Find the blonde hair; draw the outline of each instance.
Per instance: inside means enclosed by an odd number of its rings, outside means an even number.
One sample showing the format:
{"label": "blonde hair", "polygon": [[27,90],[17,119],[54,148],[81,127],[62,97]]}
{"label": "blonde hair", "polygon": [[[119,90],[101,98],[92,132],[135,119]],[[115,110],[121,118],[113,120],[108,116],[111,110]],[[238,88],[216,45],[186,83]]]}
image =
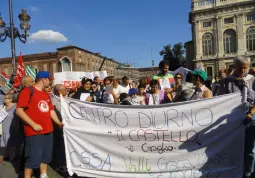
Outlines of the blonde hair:
{"label": "blonde hair", "polygon": [[118,84],[116,81],[118,80],[114,78],[116,77],[112,76],[109,76],[109,77],[112,82],[113,88],[117,88]]}

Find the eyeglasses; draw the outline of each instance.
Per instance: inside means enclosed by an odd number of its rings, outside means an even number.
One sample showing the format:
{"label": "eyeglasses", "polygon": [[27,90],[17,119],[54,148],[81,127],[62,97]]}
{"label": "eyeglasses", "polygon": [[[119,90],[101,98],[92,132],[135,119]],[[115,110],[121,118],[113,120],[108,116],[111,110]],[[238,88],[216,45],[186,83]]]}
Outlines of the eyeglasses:
{"label": "eyeglasses", "polygon": [[177,79],[183,79],[180,77],[174,77]]}
{"label": "eyeglasses", "polygon": [[3,98],[6,99],[12,99],[8,97],[5,97],[7,98]]}
{"label": "eyeglasses", "polygon": [[98,86],[92,85],[92,88],[96,88]]}

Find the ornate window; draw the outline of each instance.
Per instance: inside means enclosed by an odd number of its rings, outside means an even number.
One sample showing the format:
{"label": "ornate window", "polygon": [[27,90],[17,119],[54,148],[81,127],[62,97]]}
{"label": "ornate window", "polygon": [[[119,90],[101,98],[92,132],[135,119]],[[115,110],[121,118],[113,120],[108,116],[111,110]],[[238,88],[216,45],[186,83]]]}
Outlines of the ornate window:
{"label": "ornate window", "polygon": [[237,48],[236,39],[236,32],[234,30],[230,29],[229,29],[225,31],[223,35],[224,51],[226,53],[231,53],[236,52]]}
{"label": "ornate window", "polygon": [[9,73],[9,71],[7,67],[4,68],[4,73],[8,75]]}
{"label": "ornate window", "polygon": [[57,72],[57,67],[56,63],[54,63],[52,64],[53,72],[53,73]]}
{"label": "ornate window", "polygon": [[205,33],[202,39],[203,55],[205,56],[212,55],[214,54],[213,45],[213,35],[209,33]]}
{"label": "ornate window", "polygon": [[34,64],[33,67],[35,69],[36,75],[38,72],[38,68],[37,64]]}
{"label": "ornate window", "polygon": [[234,21],[233,17],[229,18],[225,18],[224,20],[224,24],[230,24],[234,23]]}
{"label": "ornate window", "polygon": [[203,22],[203,28],[208,28],[212,26],[212,25],[211,21],[207,21],[209,22]]}
{"label": "ornate window", "polygon": [[251,22],[249,21],[255,21],[255,13],[247,15],[247,21]]}
{"label": "ornate window", "polygon": [[246,36],[247,50],[250,51],[255,51],[255,27],[250,27],[247,31]]}
{"label": "ornate window", "polygon": [[209,79],[212,79],[214,75],[212,74],[214,74],[213,71],[213,66],[207,66],[206,69],[207,74]]}
{"label": "ornate window", "polygon": [[47,65],[49,64],[43,64],[43,70],[46,71],[47,71],[48,66]]}
{"label": "ornate window", "polygon": [[199,8],[200,6],[204,6],[213,4],[213,1],[215,0],[200,0],[199,2],[198,0],[198,4]]}
{"label": "ornate window", "polygon": [[67,57],[62,57],[64,58],[60,59],[59,66],[60,64],[60,70],[61,68],[63,73],[64,72],[72,71],[72,64],[71,59]]}

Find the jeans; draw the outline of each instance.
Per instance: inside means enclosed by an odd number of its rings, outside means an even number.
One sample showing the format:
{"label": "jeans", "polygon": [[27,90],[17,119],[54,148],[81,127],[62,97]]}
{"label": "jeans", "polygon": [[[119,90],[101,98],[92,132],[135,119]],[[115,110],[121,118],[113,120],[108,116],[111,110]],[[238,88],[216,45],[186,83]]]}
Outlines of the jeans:
{"label": "jeans", "polygon": [[41,134],[30,136],[26,136],[25,145],[25,160],[26,158],[25,166],[26,168],[35,169],[40,167],[41,163],[47,164],[51,162],[52,158],[53,144],[53,132],[46,134]]}
{"label": "jeans", "polygon": [[253,173],[254,169],[255,157],[255,126],[254,121],[250,123],[246,126],[245,135],[245,145],[244,162],[244,170],[245,176],[249,176]]}

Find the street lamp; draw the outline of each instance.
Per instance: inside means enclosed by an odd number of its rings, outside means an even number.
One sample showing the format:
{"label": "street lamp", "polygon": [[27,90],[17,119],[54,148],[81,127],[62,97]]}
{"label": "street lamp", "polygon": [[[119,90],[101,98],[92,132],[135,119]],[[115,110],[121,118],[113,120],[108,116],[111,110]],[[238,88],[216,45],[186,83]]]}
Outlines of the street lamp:
{"label": "street lamp", "polygon": [[6,23],[3,21],[1,15],[0,18],[0,41],[3,42],[5,41],[7,37],[12,38],[12,27],[13,29],[13,33],[14,39],[18,37],[22,43],[26,43],[27,39],[28,35],[29,37],[30,23],[30,16],[27,14],[25,9],[23,9],[21,14],[19,14],[19,18],[20,22],[21,34],[18,29],[19,28],[15,28],[13,24],[14,23],[10,23],[10,27],[6,27]]}
{"label": "street lamp", "polygon": [[11,40],[12,59],[12,64],[13,68],[12,73],[12,77],[10,82],[13,82],[16,75],[16,59],[15,42],[15,38],[16,40],[17,36],[22,43],[26,43],[27,39],[28,35],[29,37],[30,23],[30,19],[31,17],[27,14],[25,9],[22,9],[22,13],[17,17],[19,17],[21,33],[20,34],[19,29],[14,27],[13,18],[12,0],[9,0],[9,11],[10,23],[10,27],[6,27],[6,23],[2,20],[1,13],[0,16],[0,42],[4,42],[7,38],[8,36]]}
{"label": "street lamp", "polygon": [[154,60],[152,60],[152,78],[154,74]]}

